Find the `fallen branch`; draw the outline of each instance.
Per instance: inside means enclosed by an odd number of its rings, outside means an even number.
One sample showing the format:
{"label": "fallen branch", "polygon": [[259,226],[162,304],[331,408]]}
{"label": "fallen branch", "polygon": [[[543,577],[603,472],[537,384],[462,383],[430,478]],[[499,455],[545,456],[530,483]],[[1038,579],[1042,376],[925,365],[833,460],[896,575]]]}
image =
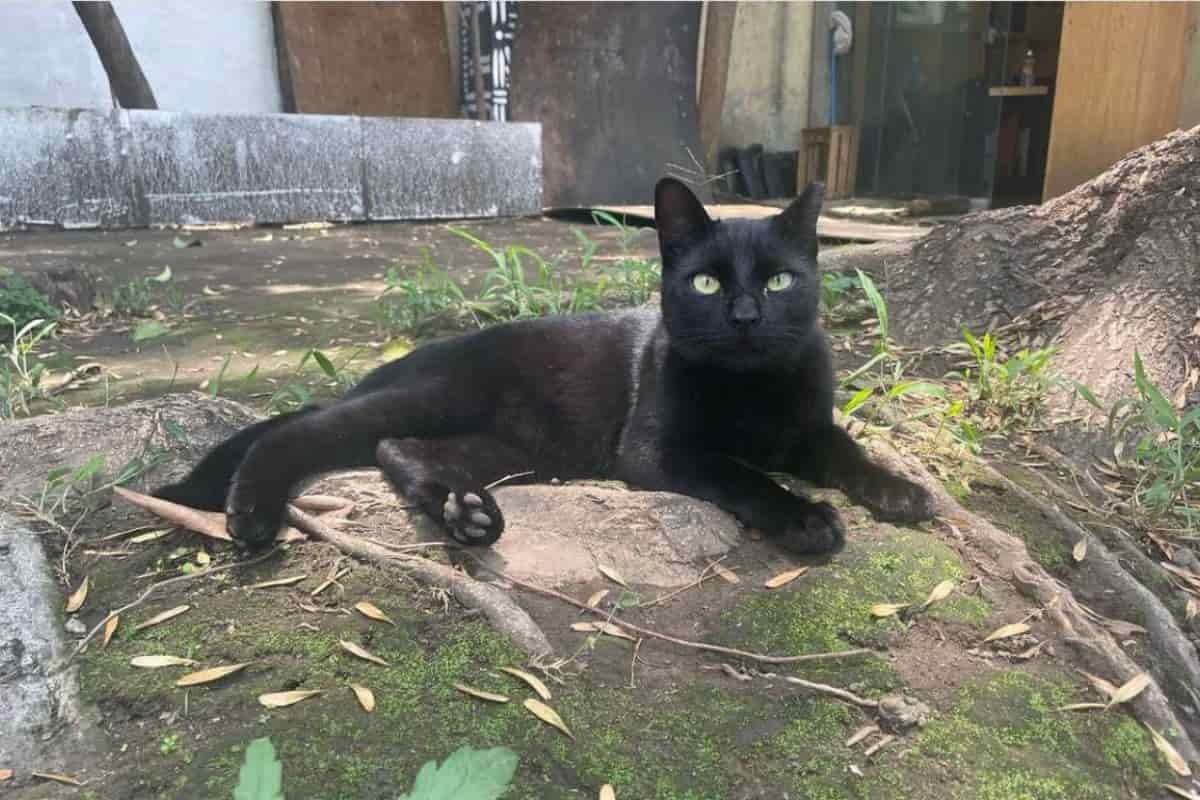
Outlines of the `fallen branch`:
{"label": "fallen branch", "polygon": [[539,658],[551,654],[552,648],[544,633],[528,614],[500,588],[480,582],[450,567],[424,558],[405,555],[332,528],[320,520],[290,505],[287,518],[291,524],[309,534],[315,539],[327,542],[347,555],[363,560],[395,566],[423,583],[446,589],[461,605],[480,609],[493,627],[506,636],[532,657]]}
{"label": "fallen branch", "polygon": [[779,656],[767,655],[669,636],[611,616],[609,612],[589,606],[585,603],[560,592],[521,581],[486,564],[472,556],[476,563],[489,572],[519,588],[570,604],[588,613],[604,617],[611,623],[641,636],[669,642],[686,648],[718,653],[764,663],[777,664],[796,663],[843,658],[868,654],[873,651],[863,648],[841,651],[790,656]]}
{"label": "fallen branch", "polygon": [[102,371],[102,367],[99,363],[91,362],[76,367],[59,382],[46,390],[46,395],[52,397],[64,393],[82,381]]}
{"label": "fallen branch", "polygon": [[791,676],[784,676],[785,681],[802,687],[808,690],[828,695],[863,708],[877,709],[879,705],[878,701],[861,697],[848,690],[825,684],[814,682]]}

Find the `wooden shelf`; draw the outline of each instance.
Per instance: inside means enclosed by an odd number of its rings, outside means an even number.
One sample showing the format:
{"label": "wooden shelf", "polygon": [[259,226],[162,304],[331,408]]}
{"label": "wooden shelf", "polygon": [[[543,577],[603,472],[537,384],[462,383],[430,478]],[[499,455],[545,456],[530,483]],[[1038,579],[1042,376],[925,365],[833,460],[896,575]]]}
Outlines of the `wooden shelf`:
{"label": "wooden shelf", "polygon": [[1049,94],[1049,87],[1044,85],[1036,85],[1034,86],[997,86],[989,87],[988,94],[993,97],[1032,96],[1044,96]]}

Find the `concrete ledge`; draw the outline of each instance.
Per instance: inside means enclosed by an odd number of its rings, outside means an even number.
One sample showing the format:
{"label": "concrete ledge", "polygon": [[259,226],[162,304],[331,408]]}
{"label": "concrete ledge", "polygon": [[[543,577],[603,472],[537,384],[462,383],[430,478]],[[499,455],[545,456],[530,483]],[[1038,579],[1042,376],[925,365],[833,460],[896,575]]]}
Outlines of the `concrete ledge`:
{"label": "concrete ledge", "polygon": [[0,229],[36,225],[72,228],[100,228],[214,222],[284,223],[326,220],[350,221],[489,217],[540,214],[542,205],[541,125],[530,123],[485,123],[463,120],[267,114],[195,114],[153,111],[94,111],[41,108],[0,109]]}

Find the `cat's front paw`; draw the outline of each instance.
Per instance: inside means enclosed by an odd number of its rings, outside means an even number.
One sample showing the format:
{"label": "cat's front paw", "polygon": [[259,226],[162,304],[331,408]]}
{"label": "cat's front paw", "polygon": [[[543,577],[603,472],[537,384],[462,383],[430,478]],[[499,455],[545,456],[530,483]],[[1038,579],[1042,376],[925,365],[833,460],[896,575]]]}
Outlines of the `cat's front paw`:
{"label": "cat's front paw", "polygon": [[491,494],[482,488],[473,491],[449,492],[442,506],[442,521],[443,525],[452,538],[461,544],[472,546],[489,546],[499,539],[504,529],[504,520],[499,508]]}
{"label": "cat's front paw", "polygon": [[797,554],[812,555],[831,553],[841,550],[845,542],[845,530],[839,514],[833,506],[824,502],[808,503],[798,519],[792,521],[776,539],[781,546]]}
{"label": "cat's front paw", "polygon": [[893,522],[911,523],[931,520],[935,515],[935,505],[933,495],[923,487],[907,479],[894,475],[886,475],[870,481],[860,490],[860,500],[878,519]]}
{"label": "cat's front paw", "polygon": [[239,547],[253,551],[264,549],[274,541],[283,524],[287,500],[286,492],[267,492],[255,488],[253,484],[235,480],[226,499],[225,509],[227,530]]}

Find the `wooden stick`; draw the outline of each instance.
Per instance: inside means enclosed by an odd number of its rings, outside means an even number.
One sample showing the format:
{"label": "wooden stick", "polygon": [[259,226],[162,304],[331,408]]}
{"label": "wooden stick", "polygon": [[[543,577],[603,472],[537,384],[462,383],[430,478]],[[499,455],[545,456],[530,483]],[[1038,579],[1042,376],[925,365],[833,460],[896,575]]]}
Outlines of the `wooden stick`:
{"label": "wooden stick", "polygon": [[828,695],[863,708],[877,709],[879,705],[878,701],[860,697],[845,689],[820,683],[813,682],[791,676],[785,676],[783,680],[812,691]]}

